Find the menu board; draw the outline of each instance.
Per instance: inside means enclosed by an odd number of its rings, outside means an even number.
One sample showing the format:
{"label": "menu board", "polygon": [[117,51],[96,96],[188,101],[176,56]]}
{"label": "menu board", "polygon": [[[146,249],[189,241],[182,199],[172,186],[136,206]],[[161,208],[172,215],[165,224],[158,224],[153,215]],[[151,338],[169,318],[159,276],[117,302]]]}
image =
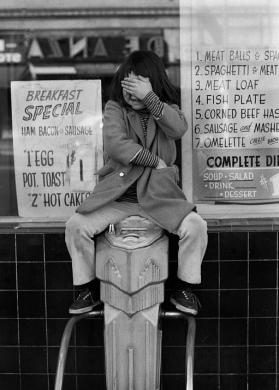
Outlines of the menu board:
{"label": "menu board", "polygon": [[236,49],[232,48],[208,49],[198,48],[192,51],[191,72],[192,76],[192,107],[193,117],[192,121],[193,163],[193,192],[195,201],[208,202],[258,203],[278,201],[279,197],[279,65],[279,49]]}
{"label": "menu board", "polygon": [[102,132],[101,128],[102,118],[101,95],[101,80],[54,80],[52,81],[16,81],[11,84],[14,158],[18,212],[20,217],[63,217],[72,215],[75,210],[92,191],[96,183],[96,172],[103,163]]}

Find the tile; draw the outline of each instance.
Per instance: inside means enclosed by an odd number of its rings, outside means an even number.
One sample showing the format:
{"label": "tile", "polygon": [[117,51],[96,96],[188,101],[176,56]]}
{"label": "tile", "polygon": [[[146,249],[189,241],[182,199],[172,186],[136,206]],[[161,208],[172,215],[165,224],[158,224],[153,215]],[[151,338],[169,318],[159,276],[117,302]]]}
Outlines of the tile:
{"label": "tile", "polygon": [[7,390],[20,390],[20,376],[17,374],[11,374],[13,375],[5,374],[0,374],[0,389]]}
{"label": "tile", "polygon": [[249,346],[249,373],[270,373],[275,372],[276,349],[276,347],[274,346],[269,347],[253,346]]}
{"label": "tile", "polygon": [[252,390],[277,390],[276,385],[276,375],[270,374],[249,374],[248,379],[249,385],[249,389]]}
{"label": "tile", "polygon": [[44,264],[42,263],[34,263],[31,262],[27,263],[18,263],[18,286],[19,290],[44,290]]}
{"label": "tile", "polygon": [[201,285],[197,287],[199,288],[208,289],[218,289],[219,278],[217,277],[219,276],[218,271],[219,271],[218,264],[217,262],[203,262],[201,268]]}
{"label": "tile", "polygon": [[95,389],[102,390],[106,390],[106,384],[105,375],[79,375],[78,374],[77,379],[78,390],[90,390]]}
{"label": "tile", "polygon": [[250,290],[249,293],[249,313],[250,317],[275,317],[276,315],[276,291],[274,290]]}
{"label": "tile", "polygon": [[[194,286],[200,289],[218,289],[218,262],[203,262],[201,268],[201,284]],[[179,288],[179,287],[183,288],[185,286],[177,278],[177,263],[173,262],[169,262],[169,273],[168,278],[165,284],[167,289],[175,288],[175,286]]]}
{"label": "tile", "polygon": [[221,289],[242,289],[247,288],[248,261],[220,261],[220,285]]}
{"label": "tile", "polygon": [[181,346],[185,341],[185,334],[187,330],[187,326],[184,320],[182,319],[164,319],[162,322],[162,345],[165,346]]}
{"label": "tile", "polygon": [[17,234],[16,236],[17,250],[17,260],[20,261],[43,261],[43,235],[41,234]]}
{"label": "tile", "polygon": [[15,261],[15,235],[13,234],[0,234],[0,249],[1,247],[0,256],[0,261]]}
{"label": "tile", "polygon": [[0,347],[0,373],[19,373],[19,357],[18,348],[17,346],[13,346],[11,347]]}
{"label": "tile", "polygon": [[197,295],[201,303],[201,308],[199,312],[199,317],[203,318],[206,317],[218,317],[218,292],[216,291],[202,291],[197,290]]}
{"label": "tile", "polygon": [[220,260],[243,260],[247,259],[248,255],[248,234],[245,232],[220,232]]}
{"label": "tile", "polygon": [[71,263],[61,262],[56,262],[54,263],[46,263],[46,289],[49,290],[58,290],[71,289],[73,288],[72,279],[72,268]]}
{"label": "tile", "polygon": [[218,255],[219,249],[219,233],[208,233],[208,243],[206,251],[203,262],[214,260],[212,261],[217,261],[219,258],[219,253]]}
{"label": "tile", "polygon": [[21,346],[42,346],[46,345],[46,331],[45,320],[43,319],[19,319],[20,342]]}
{"label": "tile", "polygon": [[29,390],[33,389],[48,390],[48,379],[46,373],[45,375],[41,375],[32,373],[33,374],[26,375],[28,374],[22,374],[21,377],[21,390]]}
{"label": "tile", "polygon": [[181,374],[172,374],[174,375],[168,374],[165,374],[161,375],[161,385],[162,389],[166,390],[181,389],[185,388],[185,375]]}
{"label": "tile", "polygon": [[249,259],[276,259],[277,239],[277,232],[250,232],[249,235]]}
{"label": "tile", "polygon": [[249,318],[249,345],[276,345],[276,318]]}
{"label": "tile", "polygon": [[220,373],[235,374],[242,374],[246,373],[247,369],[247,347],[241,347],[238,346],[234,347],[221,347],[220,350]]}
{"label": "tile", "polygon": [[18,295],[19,303],[19,316],[22,318],[27,318],[31,317],[44,318],[45,316],[45,307],[44,292],[38,291],[19,291]]}
{"label": "tile", "polygon": [[[68,390],[77,390],[76,383],[76,381],[77,375],[73,375],[65,373],[64,377],[63,378],[63,389]],[[51,389],[51,390],[55,388],[55,375],[53,374],[49,374],[49,389]],[[93,388],[89,389],[92,390],[92,389]],[[105,388],[104,390],[106,390]]]}
{"label": "tile", "polygon": [[247,390],[247,375],[239,375],[236,374],[232,375],[220,375],[220,390]]}
{"label": "tile", "polygon": [[167,346],[162,348],[162,361],[161,366],[162,372],[166,374],[183,373],[185,369],[184,363],[185,355],[185,347],[180,346],[170,347]]}
{"label": "tile", "polygon": [[88,373],[99,374],[103,374],[105,369],[105,361],[104,348],[100,347],[76,347],[77,365],[77,372],[84,374]]}
{"label": "tile", "polygon": [[73,300],[73,292],[71,291],[48,291],[46,292],[47,302],[47,317],[50,318],[69,318],[70,316],[68,312],[69,306],[72,304]]}
{"label": "tile", "polygon": [[[57,369],[59,351],[59,347],[49,347],[48,352],[48,369],[49,373],[55,374]],[[75,373],[76,370],[75,365],[75,349],[71,347],[69,347],[67,354],[65,369],[65,373]]]}
{"label": "tile", "polygon": [[81,321],[76,325],[76,345],[79,346],[104,346],[104,321],[101,319],[89,319]]}
{"label": "tile", "polygon": [[195,373],[200,374],[217,374],[218,372],[218,350],[217,346],[215,347],[195,347]]}
{"label": "tile", "polygon": [[249,282],[250,288],[276,288],[277,278],[277,263],[274,261],[250,261],[249,268]]}
{"label": "tile", "polygon": [[0,263],[0,289],[5,290],[12,290],[16,289],[16,267],[14,262],[10,263],[6,262],[8,263]]}
{"label": "tile", "polygon": [[21,369],[22,373],[47,373],[47,352],[45,347],[20,347],[20,351]]}
{"label": "tile", "polygon": [[196,336],[195,345],[198,346],[213,346],[218,345],[218,320],[216,319],[204,319],[198,318],[197,321]]}
{"label": "tile", "polygon": [[[196,292],[204,305],[197,319],[194,386],[201,390],[243,390],[247,381],[246,369],[247,319],[247,260],[248,232],[210,232],[209,237],[209,244],[202,268],[203,283],[196,288]],[[71,284],[71,263],[64,241],[64,234],[45,234],[46,260],[46,297],[48,313],[47,325],[48,345],[48,361],[46,352],[45,295],[44,291],[36,291],[44,288],[43,255],[34,256],[34,247],[40,248],[42,235],[38,234],[28,234],[28,246],[31,240],[30,259],[27,249],[21,249],[18,267],[18,281],[20,290],[27,288],[34,291],[19,291],[19,328],[23,369],[21,390],[39,387],[41,390],[53,388],[59,347],[63,331],[69,317],[68,308],[72,301],[74,289]],[[249,272],[250,287],[254,289],[249,292],[249,341],[251,345],[249,349],[249,390],[275,390],[276,290],[276,263],[273,259],[274,249],[258,255],[253,248],[250,253]],[[84,320],[78,324],[71,340],[64,384],[70,390],[90,389],[95,386],[105,389],[103,337],[103,320],[99,319]],[[162,324],[163,328],[163,341],[162,384],[164,388],[184,388],[185,324],[183,320],[164,319]],[[16,390],[19,384],[18,367],[16,295],[15,291],[0,291],[0,357],[8,355],[8,361],[0,362],[0,388],[6,377],[6,367],[10,367],[16,375],[10,375],[11,390]],[[12,256],[6,247],[6,259],[0,261],[0,287],[15,289],[15,267]],[[173,235],[170,239],[170,279],[167,283],[166,300],[172,290],[177,268],[177,237]],[[220,266],[221,297],[220,318],[218,308],[218,272]],[[218,378],[218,324],[220,331],[220,354],[221,374]],[[264,243],[271,242],[270,232],[264,232]],[[256,238],[251,236],[254,232],[249,234],[250,244],[256,246]],[[218,260],[218,246],[219,236],[222,261]],[[166,306],[170,311],[175,309],[167,301]],[[75,342],[77,346],[77,362],[75,362]],[[31,361],[36,371],[31,375]],[[49,388],[47,373],[47,362],[49,367]],[[239,245],[239,239],[243,248],[233,248]],[[74,375],[77,363],[77,377]],[[11,235],[11,241],[15,238]]]}
{"label": "tile", "polygon": [[229,319],[220,319],[220,345],[224,346],[247,345],[247,318],[231,318]]}
{"label": "tile", "polygon": [[[218,383],[219,383],[218,376],[219,375],[202,375],[196,374],[195,373],[193,382],[194,386],[193,385],[194,389],[201,390],[215,390],[219,388]],[[175,388],[173,387],[171,387],[171,383],[169,389],[172,390]],[[180,388],[182,389],[184,387],[179,387],[180,390]]]}
{"label": "tile", "polygon": [[17,316],[17,299],[16,292],[14,291],[0,291],[0,318],[10,317],[11,318],[16,318]]}
{"label": "tile", "polygon": [[228,291],[222,290],[220,293],[220,316],[223,317],[246,317],[247,315],[247,291],[245,290],[234,290]]}
{"label": "tile", "polygon": [[[67,318],[63,319],[47,319],[48,344],[50,346],[58,346],[60,345],[63,333],[68,320]],[[73,345],[74,343],[75,332],[73,330],[69,345]]]}
{"label": "tile", "polygon": [[65,241],[65,237],[64,233],[58,233],[56,234],[45,234],[45,257],[46,261],[59,261],[57,262],[66,261],[71,261],[71,259],[66,246]]}
{"label": "tile", "polygon": [[5,346],[12,345],[18,345],[18,324],[17,319],[0,319],[0,345],[7,345]]}

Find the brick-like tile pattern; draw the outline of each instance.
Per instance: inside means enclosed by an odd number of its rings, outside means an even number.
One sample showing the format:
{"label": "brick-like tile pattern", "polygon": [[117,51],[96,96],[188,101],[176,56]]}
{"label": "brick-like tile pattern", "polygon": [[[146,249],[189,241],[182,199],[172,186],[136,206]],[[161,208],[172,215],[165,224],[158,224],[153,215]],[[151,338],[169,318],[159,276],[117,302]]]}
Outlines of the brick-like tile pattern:
{"label": "brick-like tile pattern", "polygon": [[[197,319],[194,390],[259,390],[277,390],[278,383],[278,231],[217,231],[209,233],[209,242],[202,268],[202,284],[195,289],[202,303],[202,308]],[[67,311],[75,293],[72,287],[71,262],[64,241],[64,233],[2,234],[0,240],[0,387],[6,390],[53,389],[60,340],[69,315]],[[85,390],[91,388],[105,389],[104,362],[103,323],[102,319],[90,319],[78,324],[71,339],[64,383],[67,390]],[[184,389],[185,324],[182,320],[164,319],[163,324],[162,373],[162,385],[164,389]],[[170,235],[170,257],[169,278],[166,284],[166,300],[172,294],[177,265],[177,238]],[[166,301],[165,309],[173,309]]]}

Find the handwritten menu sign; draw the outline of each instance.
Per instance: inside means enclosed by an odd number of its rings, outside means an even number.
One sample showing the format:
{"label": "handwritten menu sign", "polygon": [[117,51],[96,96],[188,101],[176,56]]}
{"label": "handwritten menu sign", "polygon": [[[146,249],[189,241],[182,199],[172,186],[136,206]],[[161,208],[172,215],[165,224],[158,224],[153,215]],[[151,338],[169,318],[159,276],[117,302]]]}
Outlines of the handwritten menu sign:
{"label": "handwritten menu sign", "polygon": [[263,49],[198,49],[192,52],[192,76],[193,142],[194,191],[195,201],[234,202],[249,203],[274,201],[279,199],[279,50]]}
{"label": "handwritten menu sign", "polygon": [[90,194],[96,183],[96,178],[94,174],[103,163],[102,150],[102,138],[101,123],[102,119],[101,96],[101,85],[100,80],[57,80],[53,81],[13,81],[11,86],[12,102],[13,138],[16,186],[19,216],[26,217],[62,217],[72,215],[78,205]]}

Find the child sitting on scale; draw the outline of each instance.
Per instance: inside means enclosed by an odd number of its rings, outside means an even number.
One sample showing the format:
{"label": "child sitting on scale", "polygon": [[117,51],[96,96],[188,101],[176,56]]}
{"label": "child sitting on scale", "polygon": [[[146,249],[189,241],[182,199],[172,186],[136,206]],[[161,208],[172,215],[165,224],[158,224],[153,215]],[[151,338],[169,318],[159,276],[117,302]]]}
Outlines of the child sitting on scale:
{"label": "child sitting on scale", "polygon": [[175,141],[180,139],[187,130],[187,121],[178,106],[179,97],[176,89],[170,82],[160,58],[153,51],[134,51],[116,71],[112,84],[111,96],[105,107],[103,125],[105,164],[98,173],[99,181],[90,196],[86,198],[66,224],[65,239],[72,260],[73,282],[82,291],[69,309],[70,314],[78,314],[90,311],[99,303],[98,299],[97,282],[95,278],[95,247],[93,237],[106,229],[109,224],[115,224],[132,215],[139,215],[152,221],[170,233],[178,235],[179,241],[177,279],[175,285],[176,289],[170,300],[178,310],[194,315],[198,313],[199,301],[192,289],[201,283],[201,265],[207,244],[207,224],[196,211],[196,206],[188,201],[178,184],[179,175],[178,168],[174,164],[176,157],[176,146]]}

